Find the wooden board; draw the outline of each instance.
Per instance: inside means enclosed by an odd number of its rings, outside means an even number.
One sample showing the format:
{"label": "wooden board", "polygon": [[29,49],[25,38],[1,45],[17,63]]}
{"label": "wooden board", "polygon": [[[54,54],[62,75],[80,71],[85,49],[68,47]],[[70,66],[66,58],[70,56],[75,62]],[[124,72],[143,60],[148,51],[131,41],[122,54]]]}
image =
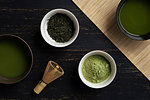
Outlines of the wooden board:
{"label": "wooden board", "polygon": [[116,11],[116,9],[120,1],[121,0],[73,0],[73,1],[93,22],[112,42],[115,46],[119,48],[124,55],[147,77],[150,81],[150,42],[149,40],[145,41],[140,41],[132,40],[127,37],[119,30],[117,26],[115,17]]}

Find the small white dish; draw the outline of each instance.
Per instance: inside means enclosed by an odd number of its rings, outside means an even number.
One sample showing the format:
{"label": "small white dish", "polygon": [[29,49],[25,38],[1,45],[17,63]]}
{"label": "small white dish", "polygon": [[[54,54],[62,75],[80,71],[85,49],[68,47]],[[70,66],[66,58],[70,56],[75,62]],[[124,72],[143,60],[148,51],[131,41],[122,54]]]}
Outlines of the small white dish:
{"label": "small white dish", "polygon": [[[52,10],[46,14],[42,20],[41,25],[40,27],[42,36],[45,41],[52,46],[57,47],[65,47],[69,45],[74,42],[77,37],[79,33],[79,24],[77,19],[74,14],[73,15],[70,11],[63,9],[55,9],[53,10]],[[57,14],[58,13],[65,14],[73,21],[75,29],[74,34],[70,40],[66,42],[62,43],[57,42],[50,37],[50,35],[49,35],[47,30],[48,26],[47,24],[49,20],[53,15]]]}
{"label": "small white dish", "polygon": [[[78,71],[79,76],[83,83],[88,86],[92,88],[99,89],[97,88],[102,88],[108,86],[114,79],[116,75],[117,67],[116,69],[116,64],[113,58],[107,53],[103,51],[97,50],[93,51],[92,51],[86,54],[81,60],[79,64]],[[82,72],[82,66],[84,62],[87,58],[88,57],[93,55],[100,55],[104,57],[109,61],[111,68],[111,72],[108,78],[102,82],[98,83],[92,83],[86,80],[83,75]]]}

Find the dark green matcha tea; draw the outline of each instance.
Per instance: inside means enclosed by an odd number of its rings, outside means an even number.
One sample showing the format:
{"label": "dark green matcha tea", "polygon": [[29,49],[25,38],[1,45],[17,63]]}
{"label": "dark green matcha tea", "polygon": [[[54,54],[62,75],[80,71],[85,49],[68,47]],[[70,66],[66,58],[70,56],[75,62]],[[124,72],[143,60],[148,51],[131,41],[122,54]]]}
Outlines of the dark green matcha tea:
{"label": "dark green matcha tea", "polygon": [[59,14],[59,13],[55,15],[50,18],[48,24],[48,29],[47,29],[49,34],[51,38],[55,40],[57,42],[63,43],[69,41],[72,37],[74,34],[74,29],[75,31],[74,26],[74,24],[72,20],[66,15],[64,14]]}
{"label": "dark green matcha tea", "polygon": [[27,69],[28,63],[26,55],[24,51],[24,49],[20,44],[15,41],[10,39],[11,40],[7,40],[4,39],[0,40],[0,76],[2,76],[8,78],[14,78],[19,76],[24,73]]}
{"label": "dark green matcha tea", "polygon": [[150,1],[148,0],[127,0],[125,4],[122,6],[120,14],[120,19],[121,23],[124,28],[124,29],[133,34],[138,35],[144,35],[148,33],[150,33]]}

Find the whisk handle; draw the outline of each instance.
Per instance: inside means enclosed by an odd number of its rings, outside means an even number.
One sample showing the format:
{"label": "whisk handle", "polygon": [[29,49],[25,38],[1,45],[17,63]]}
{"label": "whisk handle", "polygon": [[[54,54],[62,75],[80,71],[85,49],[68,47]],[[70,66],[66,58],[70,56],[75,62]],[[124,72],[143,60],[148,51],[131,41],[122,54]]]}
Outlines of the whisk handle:
{"label": "whisk handle", "polygon": [[45,88],[47,84],[41,80],[40,82],[39,80],[39,82],[34,89],[34,91],[37,95],[38,94]]}

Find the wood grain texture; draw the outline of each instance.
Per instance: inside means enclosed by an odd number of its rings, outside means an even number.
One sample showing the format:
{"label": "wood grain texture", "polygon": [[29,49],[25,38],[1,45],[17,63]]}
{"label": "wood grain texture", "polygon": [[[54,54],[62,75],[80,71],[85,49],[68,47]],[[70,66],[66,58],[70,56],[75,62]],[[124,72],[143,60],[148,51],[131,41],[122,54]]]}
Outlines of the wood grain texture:
{"label": "wood grain texture", "polygon": [[[34,58],[34,63],[31,71],[29,75],[22,81],[16,84],[8,85],[0,84],[0,100],[150,100],[150,84],[148,80],[137,69],[106,37],[82,12],[71,0],[0,0],[0,34],[11,34],[16,35],[24,39],[30,46],[33,52]],[[80,27],[80,31],[79,35],[74,43],[67,47],[63,48],[56,48],[52,47],[45,42],[41,36],[40,29],[40,23],[44,15],[49,11],[56,8],[64,8],[71,11],[76,16],[79,21]],[[117,74],[114,81],[107,87],[102,89],[93,89],[86,86],[82,83],[78,75],[78,65],[81,59],[84,55],[93,50],[101,50],[105,51],[111,55],[115,59],[117,66]],[[38,95],[37,95],[32,91],[42,77],[46,66],[49,60],[53,60],[57,62],[64,70],[65,74],[60,78],[56,80],[50,84]]]}
{"label": "wood grain texture", "polygon": [[73,0],[78,6],[93,22],[112,42],[120,50],[144,75],[150,80],[150,42],[149,40],[145,41],[140,41],[132,40],[125,36],[118,28],[116,22],[115,13],[116,15],[116,9],[120,1],[121,0]]}

